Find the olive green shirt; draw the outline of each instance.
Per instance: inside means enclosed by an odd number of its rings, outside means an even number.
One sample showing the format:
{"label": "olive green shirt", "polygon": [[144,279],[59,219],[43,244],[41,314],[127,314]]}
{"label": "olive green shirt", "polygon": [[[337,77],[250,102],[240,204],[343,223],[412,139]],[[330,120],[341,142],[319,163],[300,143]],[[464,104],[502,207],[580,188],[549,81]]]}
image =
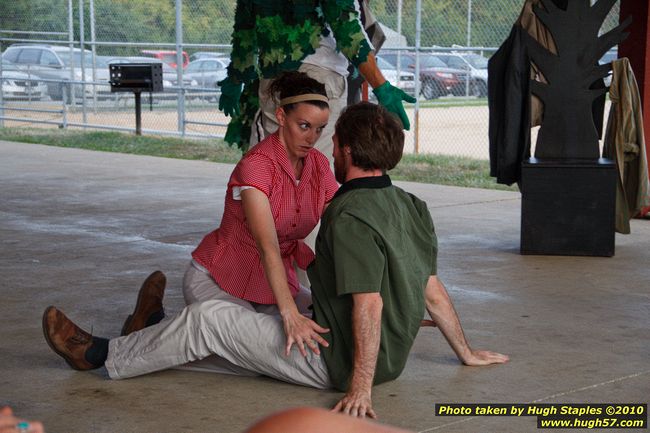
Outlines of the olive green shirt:
{"label": "olive green shirt", "polygon": [[331,331],[322,335],[331,345],[321,350],[333,384],[338,390],[347,390],[353,366],[354,346],[352,316],[352,293],[380,292],[383,303],[380,344],[374,380],[375,384],[394,379],[402,372],[424,314],[424,289],[429,276],[436,275],[437,241],[432,220],[425,202],[393,185],[386,175],[352,180],[343,184],[323,216],[316,243],[316,259],[307,271],[311,282],[315,322]]}

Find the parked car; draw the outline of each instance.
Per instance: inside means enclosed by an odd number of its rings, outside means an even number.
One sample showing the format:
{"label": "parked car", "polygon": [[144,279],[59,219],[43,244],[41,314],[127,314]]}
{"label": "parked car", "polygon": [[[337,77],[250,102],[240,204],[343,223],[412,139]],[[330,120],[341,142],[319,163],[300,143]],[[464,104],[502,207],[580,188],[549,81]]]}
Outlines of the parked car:
{"label": "parked car", "polygon": [[467,91],[469,95],[480,97],[486,97],[488,86],[488,59],[478,54],[472,53],[455,53],[434,53],[434,55],[443,61],[449,68],[460,69],[469,73],[466,75],[467,81],[461,80],[459,87],[454,94],[465,95]]}
{"label": "parked car", "polygon": [[[457,69],[447,67],[446,64],[436,57],[426,53],[420,53],[420,68],[421,94],[425,99],[430,100],[453,93],[461,81],[465,79],[467,72]],[[400,59],[400,70],[415,72],[415,67],[416,57],[415,53],[409,52],[388,52],[382,51],[380,57],[386,60],[396,67],[398,59]]]}
{"label": "parked car", "polygon": [[95,97],[99,100],[112,99],[116,97],[117,95],[111,91],[110,82],[110,65],[114,63],[131,63],[128,57],[110,56],[96,56],[94,63],[95,72],[93,77],[92,70],[88,73],[87,81],[91,81],[91,84],[85,86],[85,94],[87,98]]}
{"label": "parked car", "polygon": [[[141,50],[141,54],[146,57],[149,57],[158,59],[172,68],[176,69],[177,65],[177,52],[174,50]],[[183,51],[182,54],[183,63],[182,66],[184,69],[189,63],[189,57],[187,52]]]}
{"label": "parked car", "polygon": [[609,63],[618,58],[618,51],[617,47],[614,47],[606,52],[601,58],[598,63],[601,64]]}
{"label": "parked car", "polygon": [[[82,80],[82,75],[81,63],[82,51],[76,47],[72,51],[66,46],[30,44],[13,44],[6,49],[2,55],[3,60],[12,62],[23,68],[23,72],[34,73],[43,79],[52,80],[47,82],[48,94],[54,100],[62,100],[66,88],[68,100],[71,100],[71,91],[70,80]],[[92,76],[87,73],[92,67],[92,52],[84,49],[84,66],[86,74],[85,80],[90,81]],[[74,86],[75,94],[81,96],[82,85],[78,84]]]}
{"label": "parked car", "polygon": [[[613,61],[618,59],[618,50],[616,46],[606,52],[599,60],[599,64],[602,65],[607,63],[611,63]],[[608,74],[604,79],[604,82],[607,87],[611,86],[612,74],[611,69]]]}
{"label": "parked car", "polygon": [[39,100],[47,96],[47,86],[41,81],[38,76],[32,73],[22,72],[18,66],[7,60],[2,59],[0,81],[2,88],[2,98],[5,100]]}
{"label": "parked car", "polygon": [[229,61],[230,57],[229,53],[216,52],[200,51],[194,53],[190,55],[190,62],[201,59],[218,59],[222,60]]}
{"label": "parked car", "polygon": [[382,72],[385,78],[393,85],[399,88],[409,95],[413,96],[415,93],[415,82],[413,73],[406,70],[400,70],[399,75],[398,76],[396,67],[384,59],[379,56],[376,57],[378,67]]}
{"label": "parked car", "polygon": [[193,92],[196,96],[200,96],[210,100],[218,101],[218,95],[220,92],[217,82],[226,78],[227,74],[227,67],[229,63],[229,59],[221,58],[210,58],[209,57],[190,62],[184,73],[184,78],[191,80],[191,82],[196,82],[196,88]]}

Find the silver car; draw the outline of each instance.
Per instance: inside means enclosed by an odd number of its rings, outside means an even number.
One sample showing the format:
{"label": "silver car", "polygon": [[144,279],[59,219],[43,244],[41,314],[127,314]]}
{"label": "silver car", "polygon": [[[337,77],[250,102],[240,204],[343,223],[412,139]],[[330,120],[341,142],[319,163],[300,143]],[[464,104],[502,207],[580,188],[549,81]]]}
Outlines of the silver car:
{"label": "silver car", "polygon": [[192,91],[193,94],[209,100],[217,101],[220,93],[218,82],[226,78],[229,59],[221,58],[203,58],[190,62],[184,72],[184,78],[196,84],[191,84],[196,87]]}
{"label": "silver car", "polygon": [[41,99],[47,95],[47,86],[36,75],[23,72],[15,65],[8,61],[2,61],[0,80],[2,87],[2,98],[6,100],[28,100],[33,101]]}
{"label": "silver car", "polygon": [[[81,59],[82,51],[76,47],[72,50],[66,46],[31,44],[13,44],[2,53],[3,60],[12,62],[23,68],[23,72],[33,73],[46,80],[49,96],[54,100],[61,100],[65,95],[70,102],[72,94],[70,80],[78,81],[82,79]],[[88,50],[83,50],[86,81],[90,80],[90,69],[92,65],[92,52]],[[81,84],[73,86],[77,96],[81,96]]]}

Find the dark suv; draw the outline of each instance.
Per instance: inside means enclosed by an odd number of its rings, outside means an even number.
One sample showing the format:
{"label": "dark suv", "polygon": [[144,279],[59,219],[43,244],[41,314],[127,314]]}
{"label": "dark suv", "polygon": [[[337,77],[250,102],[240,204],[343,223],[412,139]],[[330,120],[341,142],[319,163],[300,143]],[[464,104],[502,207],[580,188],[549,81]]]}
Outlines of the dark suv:
{"label": "dark suv", "polygon": [[442,60],[448,67],[460,69],[466,71],[468,80],[467,83],[461,82],[459,95],[467,93],[470,95],[478,97],[487,97],[488,84],[488,59],[478,54],[470,53],[463,53],[448,52],[444,53],[435,53],[435,56]]}
{"label": "dark suv", "polygon": [[[447,67],[447,65],[435,56],[425,53],[420,53],[420,69],[421,93],[425,99],[429,100],[454,93],[466,78],[467,73],[461,70]],[[415,71],[416,54],[411,52],[399,52],[400,64],[400,69],[412,72]],[[398,52],[383,50],[379,56],[397,67]]]}

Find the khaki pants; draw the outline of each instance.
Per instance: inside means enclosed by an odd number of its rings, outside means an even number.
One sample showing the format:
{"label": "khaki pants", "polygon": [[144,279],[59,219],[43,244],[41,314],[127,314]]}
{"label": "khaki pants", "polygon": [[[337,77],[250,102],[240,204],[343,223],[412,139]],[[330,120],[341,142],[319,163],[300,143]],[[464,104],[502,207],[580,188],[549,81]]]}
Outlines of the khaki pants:
{"label": "khaki pants", "polygon": [[179,314],[158,324],[126,336],[110,340],[108,358],[105,364],[111,379],[119,379],[133,377],[157,371],[181,366],[186,369],[252,376],[263,375],[291,383],[323,389],[331,387],[328,371],[321,357],[308,350],[308,355],[304,358],[294,346],[289,356],[283,356],[286,339],[281,318],[277,315],[257,312],[251,303],[231,296],[219,288],[209,275],[196,267],[190,266],[186,272],[184,284],[195,288],[184,292],[203,293],[212,292],[212,298],[190,304]]}

